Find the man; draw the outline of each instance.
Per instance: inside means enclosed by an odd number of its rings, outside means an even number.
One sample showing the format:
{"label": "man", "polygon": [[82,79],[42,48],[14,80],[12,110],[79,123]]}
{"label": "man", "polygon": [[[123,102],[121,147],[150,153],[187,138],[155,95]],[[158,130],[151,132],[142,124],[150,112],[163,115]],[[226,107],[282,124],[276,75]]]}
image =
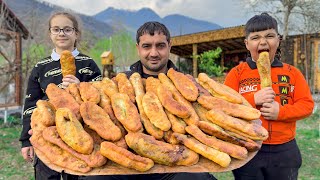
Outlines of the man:
{"label": "man", "polygon": [[[167,28],[162,24],[158,22],[146,22],[137,30],[136,39],[136,46],[140,60],[130,66],[130,71],[125,72],[128,77],[135,72],[138,72],[142,78],[147,78],[151,76],[157,78],[159,73],[167,73],[168,69],[172,68],[178,70],[170,59],[169,61],[170,48],[171,50],[170,34]],[[157,179],[180,180],[204,180],[215,179],[215,177],[208,173],[167,173],[163,174],[147,174],[135,175],[136,178],[140,180],[147,180],[151,179],[153,180]]]}

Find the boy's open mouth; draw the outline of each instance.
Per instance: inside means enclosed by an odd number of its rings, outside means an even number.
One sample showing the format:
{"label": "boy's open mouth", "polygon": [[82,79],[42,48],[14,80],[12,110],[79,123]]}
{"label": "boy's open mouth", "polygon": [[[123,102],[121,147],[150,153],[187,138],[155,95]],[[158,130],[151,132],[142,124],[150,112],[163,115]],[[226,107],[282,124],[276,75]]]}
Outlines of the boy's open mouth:
{"label": "boy's open mouth", "polygon": [[262,50],[258,50],[259,55],[261,52],[269,52],[269,49],[260,49]]}

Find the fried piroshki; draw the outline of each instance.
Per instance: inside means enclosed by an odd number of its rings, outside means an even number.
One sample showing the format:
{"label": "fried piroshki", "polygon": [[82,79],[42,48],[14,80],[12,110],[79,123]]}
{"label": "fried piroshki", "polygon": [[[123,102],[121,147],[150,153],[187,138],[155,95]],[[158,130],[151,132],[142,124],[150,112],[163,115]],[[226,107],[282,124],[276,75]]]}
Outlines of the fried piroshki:
{"label": "fried piroshki", "polygon": [[248,122],[244,120],[230,116],[226,114],[221,110],[215,109],[211,109],[206,115],[207,119],[221,127],[226,130],[228,130],[249,138],[253,140],[264,140],[268,138],[268,132],[263,126],[253,123]]}
{"label": "fried piroshki", "polygon": [[190,101],[196,101],[197,98],[199,94],[198,89],[196,86],[187,76],[180,72],[175,71],[173,68],[170,68],[167,73],[167,76],[171,79],[175,86],[182,95],[185,98]]}
{"label": "fried piroshki", "polygon": [[209,77],[208,76],[207,74],[203,73],[199,73],[198,78],[199,84],[211,93],[213,97],[214,96],[226,100],[232,103],[241,104],[243,103],[242,98],[240,97],[236,94],[229,91],[228,88],[225,88],[226,86],[217,82]]}
{"label": "fried piroshki", "polygon": [[152,92],[156,94],[157,94],[157,88],[161,83],[159,79],[155,78],[150,76],[150,77],[147,78],[145,82],[146,83],[146,87],[144,88],[146,88],[146,92]]}
{"label": "fried piroshki", "polygon": [[184,118],[183,120],[189,125],[193,125],[191,124],[197,125],[197,124],[199,121],[199,117],[197,114],[189,101],[185,99],[177,89],[173,83],[164,73],[160,73],[158,76],[158,77],[162,84],[172,92],[174,99],[187,108],[191,114],[188,118]]}
{"label": "fried piroshki", "polygon": [[197,89],[198,87],[199,95],[206,95],[211,96],[210,92],[201,86],[193,76],[189,74],[186,74],[187,77],[191,80],[192,80],[192,82],[196,85]]}
{"label": "fried piroshki", "polygon": [[94,103],[90,102],[85,102],[81,104],[80,109],[81,116],[83,117],[84,122],[88,125],[90,129],[92,129],[98,133],[101,137],[107,140],[114,141],[115,141],[119,140],[122,136],[121,129],[120,131],[119,127],[114,124],[107,113],[100,107]]}
{"label": "fried piroshki", "polygon": [[111,104],[111,100],[108,95],[105,94],[105,91],[108,91],[107,84],[102,81],[94,81],[96,82],[92,82],[92,85],[99,91],[100,95],[100,102],[98,104],[104,111],[108,113],[109,116],[113,121],[117,119],[116,118],[113,111]]}
{"label": "fried piroshki", "polygon": [[193,137],[189,137],[186,135],[181,134],[177,133],[173,133],[173,136],[180,142],[193,151],[214,162],[218,164],[223,167],[228,167],[231,161],[231,159],[229,155],[223,152],[221,152],[200,142],[194,138]]}
{"label": "fried piroshki", "polygon": [[178,145],[179,143],[179,142],[173,135],[174,132],[171,130],[167,131],[165,131],[164,134],[163,138],[165,141],[166,142],[171,144]]}
{"label": "fried piroshki", "polygon": [[60,59],[61,69],[61,71],[64,78],[67,75],[74,75],[75,77],[76,73],[76,70],[75,59],[70,51],[66,50],[62,51]]}
{"label": "fried piroshki", "polygon": [[227,142],[220,140],[213,136],[209,136],[202,132],[197,126],[193,125],[189,126],[188,126],[185,128],[188,133],[197,139],[197,140],[206,145],[213,148],[225,153],[229,154],[232,158],[233,157],[237,159],[241,159],[242,160],[247,158],[248,154],[248,152],[246,148]]}
{"label": "fried piroshki", "polygon": [[107,161],[107,159],[103,156],[101,155],[99,151],[100,147],[99,148],[100,144],[98,145],[94,145],[94,149],[92,153],[88,154],[88,155],[80,153],[76,151],[66,144],[60,137],[57,131],[56,126],[52,126],[48,127],[42,132],[43,138],[49,142],[54,144],[58,146],[62,149],[66,151],[76,157],[82,160],[87,163],[89,167],[100,167],[106,163]]}
{"label": "fried piroshki", "polygon": [[88,82],[80,82],[79,86],[79,90],[81,97],[84,102],[92,102],[96,104],[98,104],[100,101],[100,94],[98,90],[92,84]]}
{"label": "fried piroshki", "polygon": [[83,154],[90,154],[93,150],[93,140],[91,136],[84,130],[82,125],[76,117],[72,112],[72,111],[66,108],[58,108],[56,112],[56,120],[55,120],[58,133],[62,140],[76,151]]}
{"label": "fried piroshki", "polygon": [[56,85],[52,83],[51,83],[47,86],[46,93],[49,99],[49,102],[53,105],[55,109],[63,108],[67,108],[69,109],[75,114],[79,121],[81,119],[79,110],[80,106],[73,97],[73,96],[66,91],[62,89],[61,89]]}
{"label": "fried piroshki", "polygon": [[193,102],[192,105],[193,107],[200,119],[200,121],[206,121],[210,122],[206,117],[206,113],[209,111],[200,104],[196,101],[197,102]]}
{"label": "fried piroshki", "polygon": [[199,123],[199,128],[204,132],[210,135],[217,137],[217,138],[225,141],[234,144],[244,147],[250,152],[255,151],[260,149],[260,148],[259,144],[252,140],[248,138],[246,138],[242,136],[242,138],[238,138],[238,137],[234,135],[237,133],[231,134],[231,131],[227,131],[222,128],[219,126],[211,122],[202,121],[200,122]]}
{"label": "fried piroshki", "polygon": [[105,76],[102,80],[102,81],[104,88],[107,88],[103,90],[105,91],[103,92],[107,95],[109,96],[107,97],[111,98],[112,95],[116,93],[119,93],[119,90],[117,84],[112,80],[106,77]]}
{"label": "fried piroshki", "polygon": [[83,102],[83,101],[80,94],[78,85],[75,83],[71,83],[66,89],[67,92],[72,95],[78,104],[84,103]]}
{"label": "fried piroshki", "polygon": [[144,172],[148,170],[154,166],[154,162],[151,159],[134,154],[131,152],[110,142],[105,141],[101,143],[101,147],[100,151],[102,155],[106,157],[112,161],[117,163],[125,167],[137,170],[138,171]]}
{"label": "fried piroshki", "polygon": [[259,57],[257,61],[256,62],[257,68],[259,73],[261,84],[261,89],[265,87],[272,87],[271,72],[271,67],[270,63],[269,54],[268,52],[261,52],[260,54],[259,52]]}
{"label": "fried piroshki", "polygon": [[165,110],[166,113],[169,120],[170,120],[171,124],[171,130],[172,128],[173,132],[177,132],[183,134],[185,134],[186,133],[185,128],[187,125],[181,118],[177,117],[171,113],[167,110]]}
{"label": "fried piroshki", "polygon": [[115,79],[116,79],[118,85],[119,93],[127,94],[132,102],[135,103],[135,94],[134,89],[132,85],[126,75],[127,74],[122,73],[118,73]]}
{"label": "fried piroshki", "polygon": [[38,100],[36,104],[37,107],[34,110],[31,116],[31,122],[30,124],[33,131],[33,133],[41,132],[44,129],[49,126],[51,126],[55,125],[55,109],[52,104],[45,100]]}
{"label": "fried piroshki", "polygon": [[202,106],[209,110],[214,108],[215,109],[220,109],[227,114],[231,116],[236,117],[247,120],[255,120],[260,118],[261,114],[262,113],[258,110],[252,107],[247,106],[242,104],[237,104],[231,103],[223,99],[214,97],[212,96],[199,96],[197,100]]}
{"label": "fried piroshki", "polygon": [[188,118],[191,114],[186,106],[185,106],[177,101],[173,98],[173,95],[170,90],[167,89],[164,85],[160,84],[159,85],[157,88],[157,95],[163,107],[171,113],[181,118]]}
{"label": "fried piroshki", "polygon": [[117,93],[112,95],[111,100],[112,107],[114,111],[114,113],[116,117],[121,123],[125,128],[128,131],[134,132],[141,131],[142,129],[142,125],[140,120],[140,116],[136,106],[132,102],[127,94],[119,93]]}
{"label": "fried piroshki", "polygon": [[45,155],[48,160],[52,163],[60,167],[64,168],[83,173],[86,173],[92,170],[92,168],[88,166],[88,164],[84,162],[84,161],[77,158],[71,154],[57,146],[47,141],[43,138],[42,133],[38,134],[33,134],[30,139],[30,141],[33,147],[37,150],[38,150]]}
{"label": "fried piroshki", "polygon": [[178,145],[174,145],[164,142],[156,140],[154,137],[141,133],[128,133],[125,137],[126,143],[127,141],[128,146],[141,156],[150,158],[155,162],[161,164],[170,166],[179,165],[183,165],[188,166],[193,165],[197,163],[199,159],[199,155],[184,146]]}
{"label": "fried piroshki", "polygon": [[161,130],[166,131],[170,129],[171,128],[171,124],[166,114],[160,101],[155,93],[151,91],[147,91],[145,95],[143,96],[142,101],[143,108],[145,113],[149,119],[152,124]]}
{"label": "fried piroshki", "polygon": [[142,99],[145,94],[145,90],[144,88],[143,81],[139,73],[136,72],[132,74],[129,79],[134,89],[136,97],[136,102],[138,107],[141,120],[142,123],[145,129],[149,134],[153,136],[157,139],[161,139],[162,138],[164,134],[163,131],[158,128],[152,124],[147,116],[144,111],[142,103]]}

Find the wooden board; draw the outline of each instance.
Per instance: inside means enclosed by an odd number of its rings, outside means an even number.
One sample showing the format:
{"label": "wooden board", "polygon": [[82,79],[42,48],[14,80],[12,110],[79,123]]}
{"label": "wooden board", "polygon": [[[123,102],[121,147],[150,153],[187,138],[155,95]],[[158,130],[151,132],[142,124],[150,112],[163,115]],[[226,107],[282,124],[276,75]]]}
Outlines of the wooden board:
{"label": "wooden board", "polygon": [[[107,164],[99,168],[95,168],[91,171],[85,174],[67,169],[63,168],[51,163],[42,152],[35,148],[35,152],[40,159],[49,167],[54,170],[60,172],[64,171],[67,173],[77,175],[116,175],[135,174],[139,174],[162,173],[185,172],[221,172],[230,171],[237,168],[241,167],[249,161],[255,156],[258,151],[248,153],[248,157],[244,160],[240,160],[232,158],[230,165],[228,167],[224,168],[217,164],[201,156],[199,162],[192,166],[168,166],[156,164],[151,169],[146,172],[140,172],[132,169],[126,168],[113,162],[108,160]],[[262,141],[257,142],[261,147]]]}

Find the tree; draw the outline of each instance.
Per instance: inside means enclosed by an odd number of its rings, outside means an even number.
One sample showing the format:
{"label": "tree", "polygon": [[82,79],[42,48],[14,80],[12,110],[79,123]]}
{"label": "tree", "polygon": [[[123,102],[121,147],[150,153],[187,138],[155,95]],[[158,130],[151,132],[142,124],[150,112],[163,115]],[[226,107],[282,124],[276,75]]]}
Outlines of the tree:
{"label": "tree", "polygon": [[213,50],[206,51],[199,55],[197,55],[198,61],[198,66],[200,74],[202,72],[207,74],[211,77],[218,77],[222,76],[224,71],[226,68],[219,65],[218,64],[217,62],[220,57],[222,50],[219,46],[217,49]]}
{"label": "tree", "polygon": [[320,6],[320,0],[241,0],[242,4],[246,5],[248,12],[257,14],[258,13],[267,12],[277,19],[280,27],[280,30],[283,34],[283,40],[285,40],[289,33],[299,32],[306,33],[312,33],[320,31],[320,10],[319,12]]}

